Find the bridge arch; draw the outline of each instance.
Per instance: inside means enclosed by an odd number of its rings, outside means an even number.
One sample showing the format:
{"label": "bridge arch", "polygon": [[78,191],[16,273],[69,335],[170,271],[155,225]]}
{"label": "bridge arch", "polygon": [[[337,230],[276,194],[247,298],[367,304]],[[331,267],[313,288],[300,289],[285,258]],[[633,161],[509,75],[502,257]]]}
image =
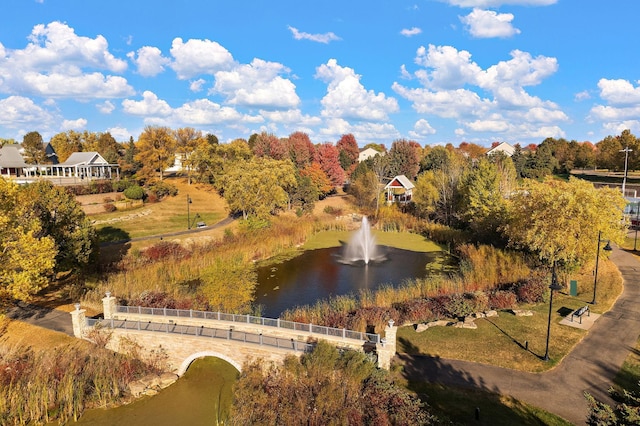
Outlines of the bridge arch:
{"label": "bridge arch", "polygon": [[227,362],[237,369],[240,373],[242,370],[241,364],[229,357],[223,354],[213,351],[200,351],[202,352],[197,352],[191,355],[184,360],[180,366],[177,372],[178,376],[182,376],[187,370],[191,363],[197,359],[205,357],[214,357],[219,358]]}

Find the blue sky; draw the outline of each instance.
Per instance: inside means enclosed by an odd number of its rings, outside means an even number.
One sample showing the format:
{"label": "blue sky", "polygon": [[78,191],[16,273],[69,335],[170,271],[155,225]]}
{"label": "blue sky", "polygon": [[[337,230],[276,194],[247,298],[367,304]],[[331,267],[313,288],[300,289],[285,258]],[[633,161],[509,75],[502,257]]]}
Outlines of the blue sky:
{"label": "blue sky", "polygon": [[22,140],[25,133],[36,130],[46,139],[66,130],[109,132],[119,141],[137,138],[146,125],[193,128],[217,135],[222,142],[264,131],[284,137],[297,130],[308,133],[313,143],[336,142],[342,134],[353,133],[360,146],[373,142],[390,146],[394,139],[405,138],[427,145],[467,142],[488,146],[495,141],[526,144],[541,142],[546,136],[595,142],[628,129],[640,136],[640,48],[636,31],[640,2],[636,0],[413,0],[294,1],[290,0],[196,0],[166,1],[3,0],[0,31],[0,137]]}

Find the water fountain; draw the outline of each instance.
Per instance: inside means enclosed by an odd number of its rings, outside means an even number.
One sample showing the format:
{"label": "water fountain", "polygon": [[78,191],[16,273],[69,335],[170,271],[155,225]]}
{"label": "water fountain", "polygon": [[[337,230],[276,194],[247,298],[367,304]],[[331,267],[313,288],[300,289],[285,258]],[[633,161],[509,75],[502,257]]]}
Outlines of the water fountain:
{"label": "water fountain", "polygon": [[354,233],[350,240],[344,248],[341,260],[345,263],[353,264],[362,262],[367,266],[372,260],[373,262],[385,260],[385,256],[381,253],[376,244],[375,238],[372,234],[370,225],[366,216],[363,216],[360,229]]}

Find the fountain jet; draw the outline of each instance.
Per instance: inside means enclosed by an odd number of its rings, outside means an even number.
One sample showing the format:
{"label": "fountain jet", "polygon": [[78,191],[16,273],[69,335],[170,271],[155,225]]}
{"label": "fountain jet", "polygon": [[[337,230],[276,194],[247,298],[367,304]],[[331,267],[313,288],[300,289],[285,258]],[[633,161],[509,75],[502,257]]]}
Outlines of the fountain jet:
{"label": "fountain jet", "polygon": [[342,260],[347,263],[356,263],[362,261],[367,265],[371,261],[375,261],[384,260],[384,256],[379,253],[376,243],[375,238],[372,234],[370,225],[366,216],[363,215],[361,227],[352,237],[345,248]]}

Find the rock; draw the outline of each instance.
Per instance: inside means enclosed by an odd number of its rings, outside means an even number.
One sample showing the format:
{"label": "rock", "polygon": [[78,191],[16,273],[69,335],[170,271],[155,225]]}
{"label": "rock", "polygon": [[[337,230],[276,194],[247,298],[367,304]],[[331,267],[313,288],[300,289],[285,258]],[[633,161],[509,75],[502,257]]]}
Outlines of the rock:
{"label": "rock", "polygon": [[422,323],[420,324],[416,324],[415,329],[416,332],[419,333],[424,331],[430,328],[430,325],[428,324]]}
{"label": "rock", "polygon": [[533,312],[530,310],[517,310],[513,309],[512,312],[513,312],[515,316],[533,316]]}
{"label": "rock", "polygon": [[496,317],[498,316],[498,312],[495,310],[488,310],[490,311],[485,311],[486,318],[487,317]]}
{"label": "rock", "polygon": [[149,396],[153,396],[158,394],[158,391],[154,389],[146,389],[144,393],[145,395]]}
{"label": "rock", "polygon": [[159,386],[162,390],[163,389],[169,386],[174,383],[178,379],[178,375],[173,373],[165,372],[160,375],[159,380]]}
{"label": "rock", "polygon": [[147,388],[147,386],[139,381],[135,381],[128,384],[129,391],[132,395],[133,396],[137,398],[143,394]]}

